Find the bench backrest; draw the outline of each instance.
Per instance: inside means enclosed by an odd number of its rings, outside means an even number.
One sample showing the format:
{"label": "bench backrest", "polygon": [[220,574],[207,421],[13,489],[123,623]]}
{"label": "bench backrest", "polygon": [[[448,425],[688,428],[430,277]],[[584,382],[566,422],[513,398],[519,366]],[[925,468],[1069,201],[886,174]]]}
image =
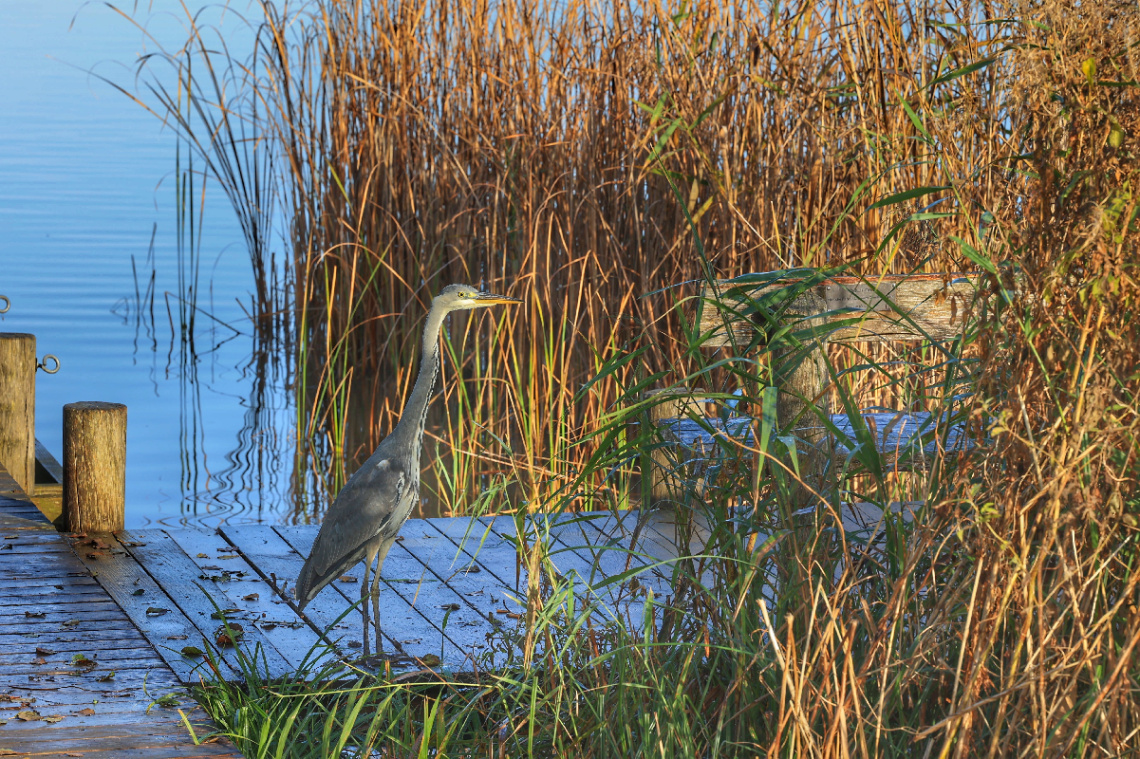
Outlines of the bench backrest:
{"label": "bench backrest", "polygon": [[[869,278],[846,276],[831,277],[812,284],[785,306],[788,313],[808,317],[829,313],[820,322],[834,323],[859,317],[857,324],[840,327],[828,334],[828,341],[845,340],[883,341],[949,340],[961,334],[964,321],[978,294],[981,280],[978,274],[915,274],[911,275],[888,275]],[[703,286],[698,308],[701,333],[713,332],[705,347],[726,347],[749,344],[756,325],[746,317],[715,306],[714,300],[746,311],[749,299],[757,301],[805,281],[807,274],[801,272],[748,275]]]}

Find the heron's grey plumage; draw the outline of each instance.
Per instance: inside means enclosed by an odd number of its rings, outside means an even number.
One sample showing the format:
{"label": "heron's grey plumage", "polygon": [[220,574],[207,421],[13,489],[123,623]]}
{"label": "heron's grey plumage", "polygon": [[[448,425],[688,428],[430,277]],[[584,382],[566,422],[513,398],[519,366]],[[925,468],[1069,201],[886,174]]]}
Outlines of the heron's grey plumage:
{"label": "heron's grey plumage", "polygon": [[[367,562],[360,596],[366,597],[369,567],[379,557],[372,592],[374,607],[380,569],[388,550],[419,498],[420,455],[425,422],[440,364],[439,337],[444,319],[451,311],[519,301],[513,298],[479,293],[474,287],[452,284],[434,298],[423,333],[421,366],[414,386],[397,426],[379,445],[372,455],[351,477],[328,510],[310,554],[301,571],[295,589],[299,607],[303,609],[324,587],[361,560]],[[367,656],[367,608],[365,604],[365,652]],[[379,620],[376,608],[377,641],[380,648]]]}

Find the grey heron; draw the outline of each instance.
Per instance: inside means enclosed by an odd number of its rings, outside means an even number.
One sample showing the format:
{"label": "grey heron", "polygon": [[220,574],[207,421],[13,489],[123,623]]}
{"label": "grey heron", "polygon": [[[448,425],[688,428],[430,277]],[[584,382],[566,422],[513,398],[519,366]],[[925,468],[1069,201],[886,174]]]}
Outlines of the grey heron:
{"label": "grey heron", "polygon": [[[381,568],[398,532],[409,516],[419,497],[420,458],[425,421],[440,363],[439,337],[444,319],[450,312],[500,304],[520,304],[519,299],[480,292],[469,285],[449,285],[433,299],[423,332],[422,357],[418,376],[399,422],[368,459],[350,478],[329,508],[295,586],[295,593],[301,610],[327,585],[359,561],[365,561],[364,577],[360,588],[364,626],[363,653],[368,657],[368,597],[371,597],[378,651],[383,649],[379,618],[378,588]],[[369,590],[369,571],[374,561],[376,566]]]}

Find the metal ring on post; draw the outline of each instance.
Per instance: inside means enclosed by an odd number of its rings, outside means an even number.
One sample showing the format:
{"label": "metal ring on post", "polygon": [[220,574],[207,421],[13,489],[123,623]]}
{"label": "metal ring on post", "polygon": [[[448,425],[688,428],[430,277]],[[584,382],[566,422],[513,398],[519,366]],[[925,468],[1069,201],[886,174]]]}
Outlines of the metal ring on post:
{"label": "metal ring on post", "polygon": [[[60,368],[60,362],[58,358],[52,354],[44,354],[43,359],[37,363],[36,369],[44,371],[47,374],[54,374],[58,372]],[[54,362],[54,368],[49,369],[47,366],[48,361]]]}
{"label": "metal ring on post", "polygon": [[9,298],[4,295],[0,295],[0,301],[3,301],[3,306],[0,310],[0,315],[8,312],[11,306],[11,302]]}

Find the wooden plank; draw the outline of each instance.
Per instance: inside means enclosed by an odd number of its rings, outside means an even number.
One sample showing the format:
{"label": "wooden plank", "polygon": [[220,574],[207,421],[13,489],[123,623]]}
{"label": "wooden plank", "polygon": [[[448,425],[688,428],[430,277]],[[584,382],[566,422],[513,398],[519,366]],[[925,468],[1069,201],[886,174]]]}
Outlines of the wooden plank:
{"label": "wooden plank", "polygon": [[[805,317],[818,316],[818,303],[823,302],[827,311],[841,311],[822,320],[831,324],[857,317],[862,320],[856,325],[837,328],[827,334],[828,341],[911,341],[928,339],[946,341],[960,336],[980,293],[983,297],[993,297],[981,291],[981,278],[978,274],[891,275],[865,278],[844,276],[831,278],[814,285],[786,306],[788,313]],[[748,317],[751,308],[750,300],[772,310],[780,308],[791,288],[804,281],[804,274],[773,272],[717,281],[715,286],[703,285],[697,307],[701,332],[713,332],[703,346],[711,348],[748,346],[757,328],[767,324],[761,316]],[[720,301],[725,306],[719,309],[711,301]]]}
{"label": "wooden plank", "polygon": [[[193,682],[197,680],[196,669],[201,663],[180,653],[183,646],[194,645],[204,649],[201,633],[173,600],[169,598],[159,585],[111,535],[80,538],[78,543],[102,540],[104,544],[116,546],[97,556],[80,544],[78,554],[80,561],[87,567],[182,682]],[[148,613],[148,609],[165,609],[164,613]],[[232,657],[223,652],[223,659],[228,665]]]}
{"label": "wooden plank", "polygon": [[20,497],[14,497],[0,492],[0,513],[8,517],[13,517],[41,523],[45,527],[50,527],[50,523],[40,510],[23,496],[21,491],[17,490],[7,491],[9,493],[18,493]]}
{"label": "wooden plank", "polygon": [[296,670],[304,664],[319,666],[331,660],[334,653],[324,642],[261,578],[253,567],[246,562],[237,549],[218,533],[187,529],[166,531],[202,573],[211,578],[214,591],[220,591],[227,607],[239,609],[242,615],[234,618],[251,621],[266,639],[283,657],[291,669]]}
{"label": "wooden plank", "polygon": [[[601,589],[594,588],[607,578],[625,570],[625,556],[613,552],[596,557],[583,550],[576,535],[580,528],[578,515],[559,515],[554,523],[546,524],[544,515],[530,515],[527,520],[533,541],[536,530],[549,538],[547,559],[559,575],[573,583],[575,594],[581,603],[592,598],[600,602],[597,610],[609,619],[639,617],[644,592],[635,592],[628,583],[613,583]],[[483,594],[495,600],[495,613],[517,620],[525,611],[528,575],[521,564],[516,550],[517,524],[513,516],[499,516],[472,520],[461,518],[442,520],[429,520],[431,525],[452,541],[463,554],[462,562],[476,562],[492,579]]]}
{"label": "wooden plank", "polygon": [[[200,569],[164,530],[124,531],[117,533],[121,543],[198,631],[198,640],[204,640],[222,655],[236,672],[240,672],[238,658],[232,648],[217,646],[215,640],[219,632],[224,632],[224,623],[218,613],[231,608],[237,608],[236,612],[224,615],[228,622],[241,625],[244,632],[244,647],[251,652],[260,647],[259,657],[263,656],[271,677],[276,678],[291,673],[293,668],[268,640],[246,612],[229,604],[229,600],[215,578],[222,576],[220,571],[216,574]],[[150,616],[132,618],[144,632]]]}
{"label": "wooden plank", "polygon": [[38,722],[35,727],[14,727],[0,728],[0,748],[12,755],[40,757],[78,753],[85,757],[102,755],[120,757],[193,757],[240,756],[230,747],[219,744],[192,745],[184,727],[171,716],[160,720],[151,716],[151,721],[133,725],[99,726],[45,725]]}
{"label": "wooden plank", "polygon": [[[258,525],[222,525],[218,531],[228,543],[239,551],[245,560],[265,582],[268,590],[297,614],[292,595],[286,588],[299,572],[304,561],[299,554],[270,527]],[[359,654],[360,644],[359,635],[360,625],[357,617],[350,615],[341,617],[347,607],[344,596],[334,592],[326,592],[318,595],[298,617],[306,623],[344,658],[348,659]],[[394,644],[390,640],[386,646],[391,649]]]}
{"label": "wooden plank", "polygon": [[52,483],[63,483],[63,471],[62,466],[46,446],[38,438],[35,442],[35,456],[37,471],[37,485]]}
{"label": "wooden plank", "polygon": [[[432,666],[455,668],[465,661],[467,652],[453,637],[450,631],[445,634],[442,629],[444,618],[463,609],[463,599],[444,585],[397,542],[390,551],[381,574],[381,626],[388,640],[398,640],[407,653]],[[308,556],[317,534],[317,527],[278,527],[274,529],[300,556]],[[350,604],[358,600],[358,589],[363,570],[362,564],[352,575],[356,584],[335,582],[330,585]],[[412,654],[408,646],[414,646],[424,655]],[[359,619],[354,611],[353,620]]]}

